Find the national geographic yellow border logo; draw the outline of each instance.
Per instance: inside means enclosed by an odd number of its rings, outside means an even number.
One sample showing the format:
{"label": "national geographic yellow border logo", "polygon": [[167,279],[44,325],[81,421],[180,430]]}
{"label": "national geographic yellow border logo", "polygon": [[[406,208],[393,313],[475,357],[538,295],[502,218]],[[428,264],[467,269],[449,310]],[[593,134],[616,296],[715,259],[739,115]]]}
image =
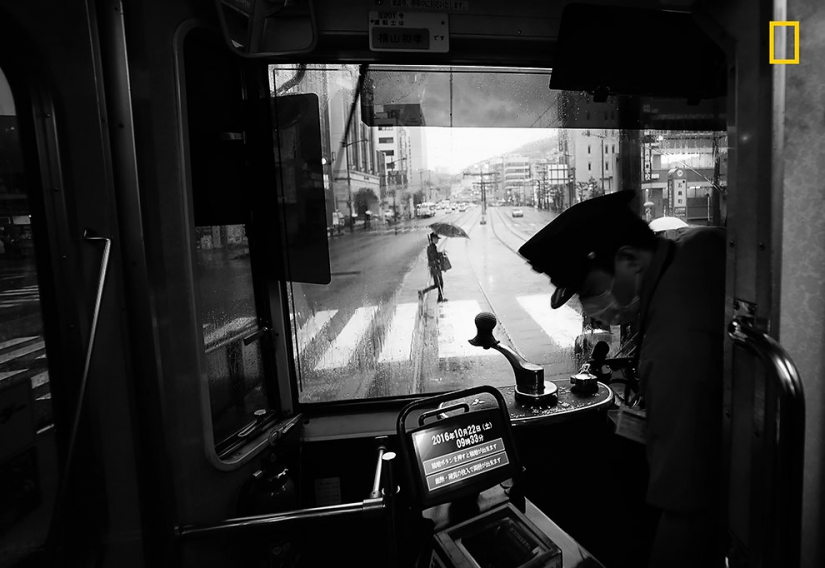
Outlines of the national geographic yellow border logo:
{"label": "national geographic yellow border logo", "polygon": [[[799,42],[800,34],[800,21],[769,21],[769,62],[772,64],[799,64],[800,52]],[[775,59],[775,35],[777,27],[789,27],[793,28],[794,34],[794,55],[793,59]]]}

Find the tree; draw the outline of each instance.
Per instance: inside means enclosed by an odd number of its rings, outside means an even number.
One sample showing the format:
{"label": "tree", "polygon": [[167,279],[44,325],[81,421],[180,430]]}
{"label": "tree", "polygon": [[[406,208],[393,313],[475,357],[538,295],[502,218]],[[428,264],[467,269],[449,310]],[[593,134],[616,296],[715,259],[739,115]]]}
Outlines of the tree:
{"label": "tree", "polygon": [[363,188],[358,190],[354,197],[354,201],[353,205],[354,209],[358,215],[364,215],[366,211],[379,201],[379,200],[372,189]]}

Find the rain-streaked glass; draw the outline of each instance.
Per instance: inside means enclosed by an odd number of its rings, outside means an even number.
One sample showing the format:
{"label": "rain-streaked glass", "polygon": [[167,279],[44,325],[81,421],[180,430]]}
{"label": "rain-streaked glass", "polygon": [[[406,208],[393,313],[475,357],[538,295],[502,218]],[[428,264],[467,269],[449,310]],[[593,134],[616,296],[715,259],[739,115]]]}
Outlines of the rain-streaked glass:
{"label": "rain-streaked glass", "polygon": [[[516,250],[563,210],[580,201],[621,189],[621,151],[635,150],[643,175],[644,214],[650,219],[675,214],[698,226],[718,221],[702,188],[712,188],[723,202],[725,182],[724,135],[718,132],[620,128],[624,99],[616,97],[597,103],[587,94],[549,90],[550,70],[413,67],[369,67],[355,105],[359,66],[283,65],[270,67],[273,97],[306,92],[318,95],[326,169],[324,173],[331,270],[330,285],[289,283],[289,311],[301,402],[328,402],[440,392],[482,384],[514,385],[513,371],[502,354],[470,345],[476,314],[491,311],[498,320],[493,336],[529,361],[544,366],[546,378],[563,378],[576,371],[597,340],[607,340],[613,356],[620,351],[621,329],[593,329],[582,315],[577,297],[555,311],[549,304],[554,289],[546,276],[533,272]],[[440,302],[428,260],[428,237],[435,222],[456,225],[470,237],[443,236],[435,246],[448,256],[452,268],[442,273],[444,302]],[[677,101],[636,100],[636,125],[671,125],[692,120]],[[697,105],[690,111],[702,121],[719,121],[709,105]],[[694,189],[675,200],[682,178]],[[350,130],[345,129],[352,108],[353,114]]]}
{"label": "rain-streaked glass", "polygon": [[269,408],[264,383],[264,374],[259,341],[244,345],[244,339],[256,333],[259,328],[256,311],[248,241],[243,225],[221,225],[196,228],[197,275],[214,437],[217,444],[254,420],[254,411]]}
{"label": "rain-streaked glass", "polygon": [[16,565],[45,543],[52,515],[60,471],[52,406],[52,389],[47,360],[36,259],[42,252],[34,248],[29,192],[32,188],[25,167],[16,109],[9,83],[0,69],[0,465],[0,564]]}

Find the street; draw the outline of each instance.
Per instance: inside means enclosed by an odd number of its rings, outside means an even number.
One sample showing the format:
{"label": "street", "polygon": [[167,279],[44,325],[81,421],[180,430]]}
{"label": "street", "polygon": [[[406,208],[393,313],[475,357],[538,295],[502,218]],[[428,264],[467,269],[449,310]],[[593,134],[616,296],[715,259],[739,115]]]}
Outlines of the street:
{"label": "street", "polygon": [[51,397],[48,380],[48,373],[45,350],[45,343],[42,336],[42,323],[36,273],[33,259],[3,259],[0,263],[0,381],[27,379],[31,381],[35,403],[36,424],[38,428],[47,427],[51,422]]}
{"label": "street", "polygon": [[[546,376],[563,375],[574,369],[573,352],[575,338],[582,332],[582,320],[576,299],[556,311],[549,307],[553,289],[545,276],[533,272],[516,252],[519,246],[554,217],[551,212],[525,208],[524,218],[511,218],[511,207],[488,207],[485,224],[481,224],[481,206],[462,212],[439,213],[436,217],[408,222],[396,235],[391,225],[332,238],[330,249],[333,279],[329,286],[294,284],[292,288],[295,328],[295,350],[301,378],[301,401],[324,401],[405,395],[462,388],[479,384],[508,385],[515,381],[509,364],[501,353],[472,346],[467,341],[476,335],[474,319],[479,312],[493,312],[498,320],[494,337],[533,363],[544,365]],[[430,222],[450,222],[463,228],[471,238],[441,238],[438,249],[448,253],[453,268],[444,274],[446,303],[437,303],[435,290],[419,302],[418,292],[430,284],[425,251]]]}
{"label": "street", "polygon": [[[509,207],[489,207],[483,225],[481,206],[464,211],[439,212],[434,218],[401,221],[397,225],[375,222],[369,231],[361,226],[329,239],[332,281],[328,286],[296,283],[289,285],[294,354],[300,377],[301,401],[309,402],[386,397],[456,389],[480,384],[507,385],[515,381],[509,364],[501,353],[472,346],[467,341],[476,335],[474,319],[479,312],[492,312],[498,318],[494,336],[529,361],[544,366],[546,376],[563,375],[574,370],[574,340],[582,331],[580,308],[575,299],[556,311],[549,307],[553,289],[545,275],[534,273],[517,253],[518,247],[554,217],[549,211],[524,208],[524,217],[512,218]],[[0,279],[0,379],[24,375],[31,379],[39,405],[45,407],[50,399],[36,278],[32,261],[4,261]],[[216,250],[214,262],[199,266],[200,303],[206,337],[226,335],[222,327],[255,321],[249,260]],[[419,299],[418,292],[431,283],[426,256],[428,226],[435,221],[452,223],[463,228],[471,238],[441,238],[437,247],[448,254],[453,268],[443,274],[447,302],[437,303],[435,290]],[[46,420],[43,410],[39,426]]]}

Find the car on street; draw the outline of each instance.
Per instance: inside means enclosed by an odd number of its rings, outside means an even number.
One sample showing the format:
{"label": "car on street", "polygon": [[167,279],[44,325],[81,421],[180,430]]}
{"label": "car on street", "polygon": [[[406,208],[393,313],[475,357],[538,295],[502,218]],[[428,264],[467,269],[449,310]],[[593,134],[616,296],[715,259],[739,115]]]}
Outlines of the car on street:
{"label": "car on street", "polygon": [[519,217],[523,217],[523,210],[519,208],[514,208],[511,212],[512,217],[514,218]]}

